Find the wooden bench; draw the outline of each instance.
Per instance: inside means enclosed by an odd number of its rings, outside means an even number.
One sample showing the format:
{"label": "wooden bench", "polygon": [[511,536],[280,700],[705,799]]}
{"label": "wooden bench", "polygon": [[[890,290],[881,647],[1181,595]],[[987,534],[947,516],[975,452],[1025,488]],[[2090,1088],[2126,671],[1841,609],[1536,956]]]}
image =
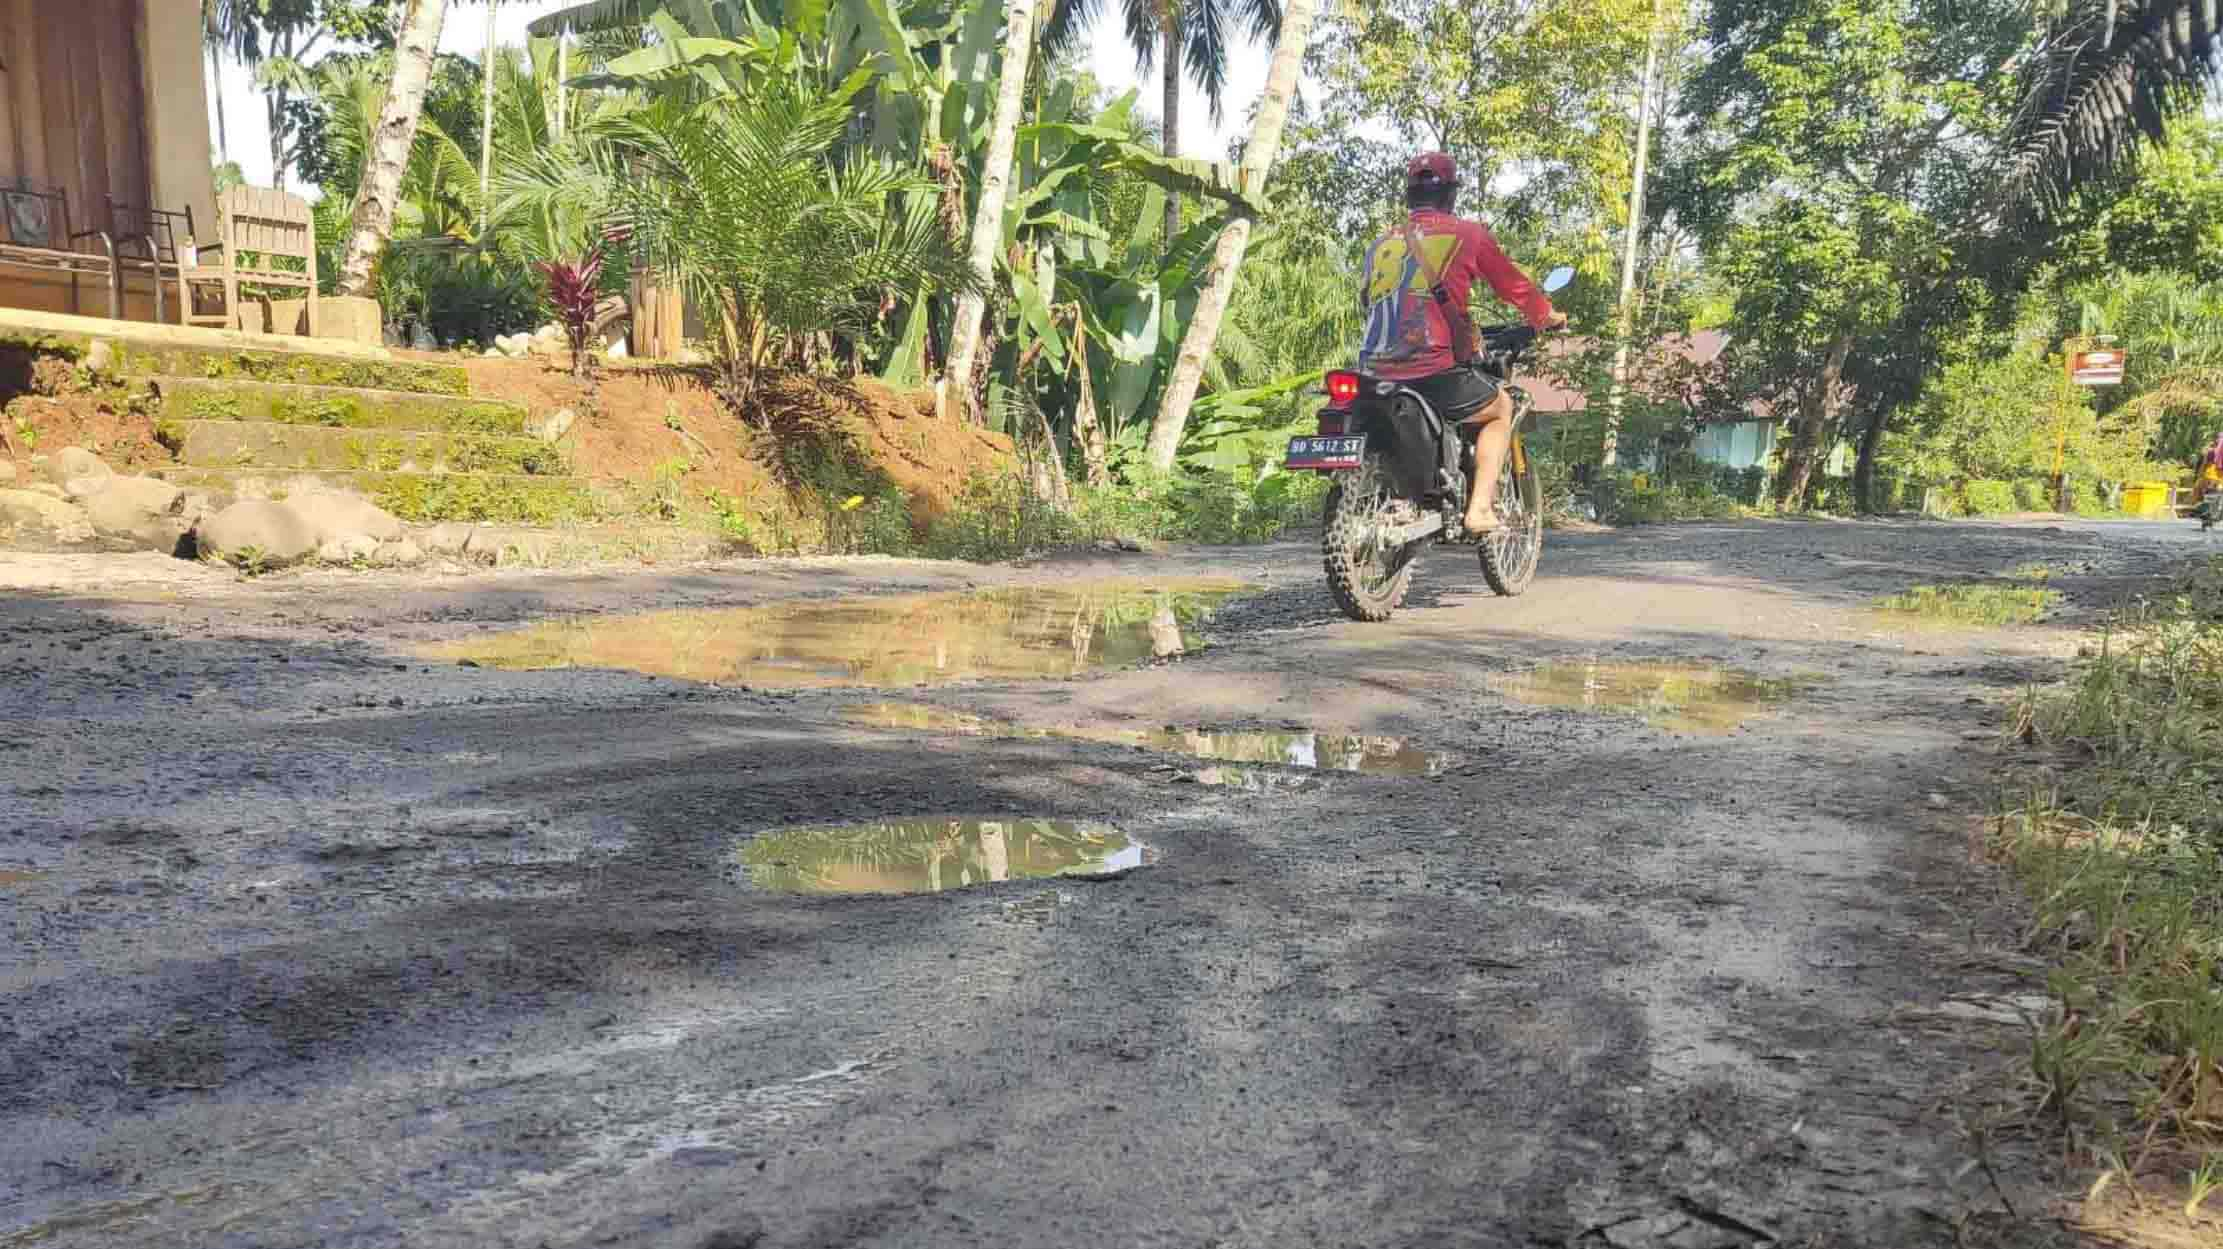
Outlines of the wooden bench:
{"label": "wooden bench", "polygon": [[[242,287],[299,292],[306,302],[306,333],[313,338],[318,333],[316,238],[311,205],[303,198],[269,188],[235,187],[219,195],[219,241],[179,250],[184,324],[238,328]],[[216,296],[220,291],[222,311],[203,314],[194,295]]]}
{"label": "wooden bench", "polygon": [[[80,313],[80,287],[83,277],[100,277],[108,289],[108,315],[112,320],[120,315],[114,243],[108,232],[99,229],[71,232],[66,191],[59,188],[46,192],[19,187],[0,190],[0,266],[68,275],[71,283],[71,313]],[[81,250],[80,244],[96,244],[98,251]]]}

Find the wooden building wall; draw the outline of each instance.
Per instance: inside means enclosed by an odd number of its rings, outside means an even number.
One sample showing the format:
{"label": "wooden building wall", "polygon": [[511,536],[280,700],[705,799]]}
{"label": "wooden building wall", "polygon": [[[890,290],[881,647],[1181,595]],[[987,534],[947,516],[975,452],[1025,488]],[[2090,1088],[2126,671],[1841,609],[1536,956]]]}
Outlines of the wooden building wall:
{"label": "wooden building wall", "polygon": [[0,0],[0,155],[0,183],[46,189],[59,186],[67,192],[72,231],[105,226],[105,195],[133,205],[146,205],[150,180],[139,0]]}

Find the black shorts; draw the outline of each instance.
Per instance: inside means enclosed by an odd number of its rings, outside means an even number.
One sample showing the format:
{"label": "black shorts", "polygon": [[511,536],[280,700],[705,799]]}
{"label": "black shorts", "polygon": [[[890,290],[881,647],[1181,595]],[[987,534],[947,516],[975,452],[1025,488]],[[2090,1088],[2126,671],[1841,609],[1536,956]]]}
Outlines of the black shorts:
{"label": "black shorts", "polygon": [[1418,392],[1446,423],[1455,424],[1468,420],[1497,397],[1500,387],[1494,379],[1472,367],[1455,367],[1450,370],[1421,379],[1406,381],[1405,385]]}

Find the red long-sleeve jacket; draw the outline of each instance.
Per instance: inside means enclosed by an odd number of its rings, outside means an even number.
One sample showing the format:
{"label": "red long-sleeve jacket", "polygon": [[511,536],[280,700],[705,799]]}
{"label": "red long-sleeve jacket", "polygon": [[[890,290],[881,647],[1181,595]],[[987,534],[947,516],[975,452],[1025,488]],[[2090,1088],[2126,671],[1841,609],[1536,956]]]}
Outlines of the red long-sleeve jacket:
{"label": "red long-sleeve jacket", "polygon": [[[1432,294],[1429,270],[1409,254],[1404,230],[1400,226],[1384,234],[1369,250],[1362,281],[1361,304],[1367,316],[1359,364],[1366,373],[1404,381],[1444,372],[1457,364],[1449,325]],[[1470,298],[1476,278],[1484,280],[1500,299],[1518,309],[1529,325],[1540,329],[1556,316],[1550,299],[1506,256],[1486,226],[1429,208],[1412,213],[1413,230],[1434,270],[1441,275],[1448,296],[1473,320]]]}

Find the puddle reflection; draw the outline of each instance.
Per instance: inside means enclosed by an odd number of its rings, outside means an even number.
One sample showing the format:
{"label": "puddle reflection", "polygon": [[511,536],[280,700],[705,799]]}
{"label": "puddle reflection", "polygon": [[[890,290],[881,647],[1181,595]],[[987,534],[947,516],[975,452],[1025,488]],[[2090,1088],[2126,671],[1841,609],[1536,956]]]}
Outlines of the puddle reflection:
{"label": "puddle reflection", "polygon": [[1747,719],[1782,704],[1812,686],[1812,680],[1796,678],[1767,678],[1737,670],[1705,666],[1580,661],[1554,664],[1493,679],[1492,685],[1500,694],[1523,704],[1578,709],[1634,712],[1658,727],[1689,733],[1724,734],[1735,730]]}
{"label": "puddle reflection", "polygon": [[1262,764],[1326,771],[1431,777],[1442,773],[1452,761],[1449,754],[1424,751],[1395,737],[1289,731],[1206,730],[1177,728],[1133,729],[1087,725],[1044,728],[1028,726],[926,705],[888,702],[857,705],[844,709],[844,719],[872,727],[917,730],[955,735],[1031,739],[1059,738],[1129,746],[1219,762]]}
{"label": "puddle reflection", "polygon": [[6,888],[34,883],[42,878],[44,873],[26,870],[0,869],[0,888]]}
{"label": "puddle reflection", "polygon": [[1039,819],[1009,820],[922,819],[769,831],[749,838],[733,854],[740,871],[757,887],[783,892],[811,894],[896,894],[927,893],[1021,879],[1114,873],[1154,863],[1156,852],[1108,826]]}
{"label": "puddle reflection", "polygon": [[783,604],[737,609],[665,611],[635,616],[558,621],[426,647],[422,657],[514,670],[581,668],[622,669],[681,679],[775,687],[903,686],[983,679],[1057,679],[1189,653],[1201,644],[1198,627],[1216,605],[1249,588],[1234,581],[1114,582]]}

